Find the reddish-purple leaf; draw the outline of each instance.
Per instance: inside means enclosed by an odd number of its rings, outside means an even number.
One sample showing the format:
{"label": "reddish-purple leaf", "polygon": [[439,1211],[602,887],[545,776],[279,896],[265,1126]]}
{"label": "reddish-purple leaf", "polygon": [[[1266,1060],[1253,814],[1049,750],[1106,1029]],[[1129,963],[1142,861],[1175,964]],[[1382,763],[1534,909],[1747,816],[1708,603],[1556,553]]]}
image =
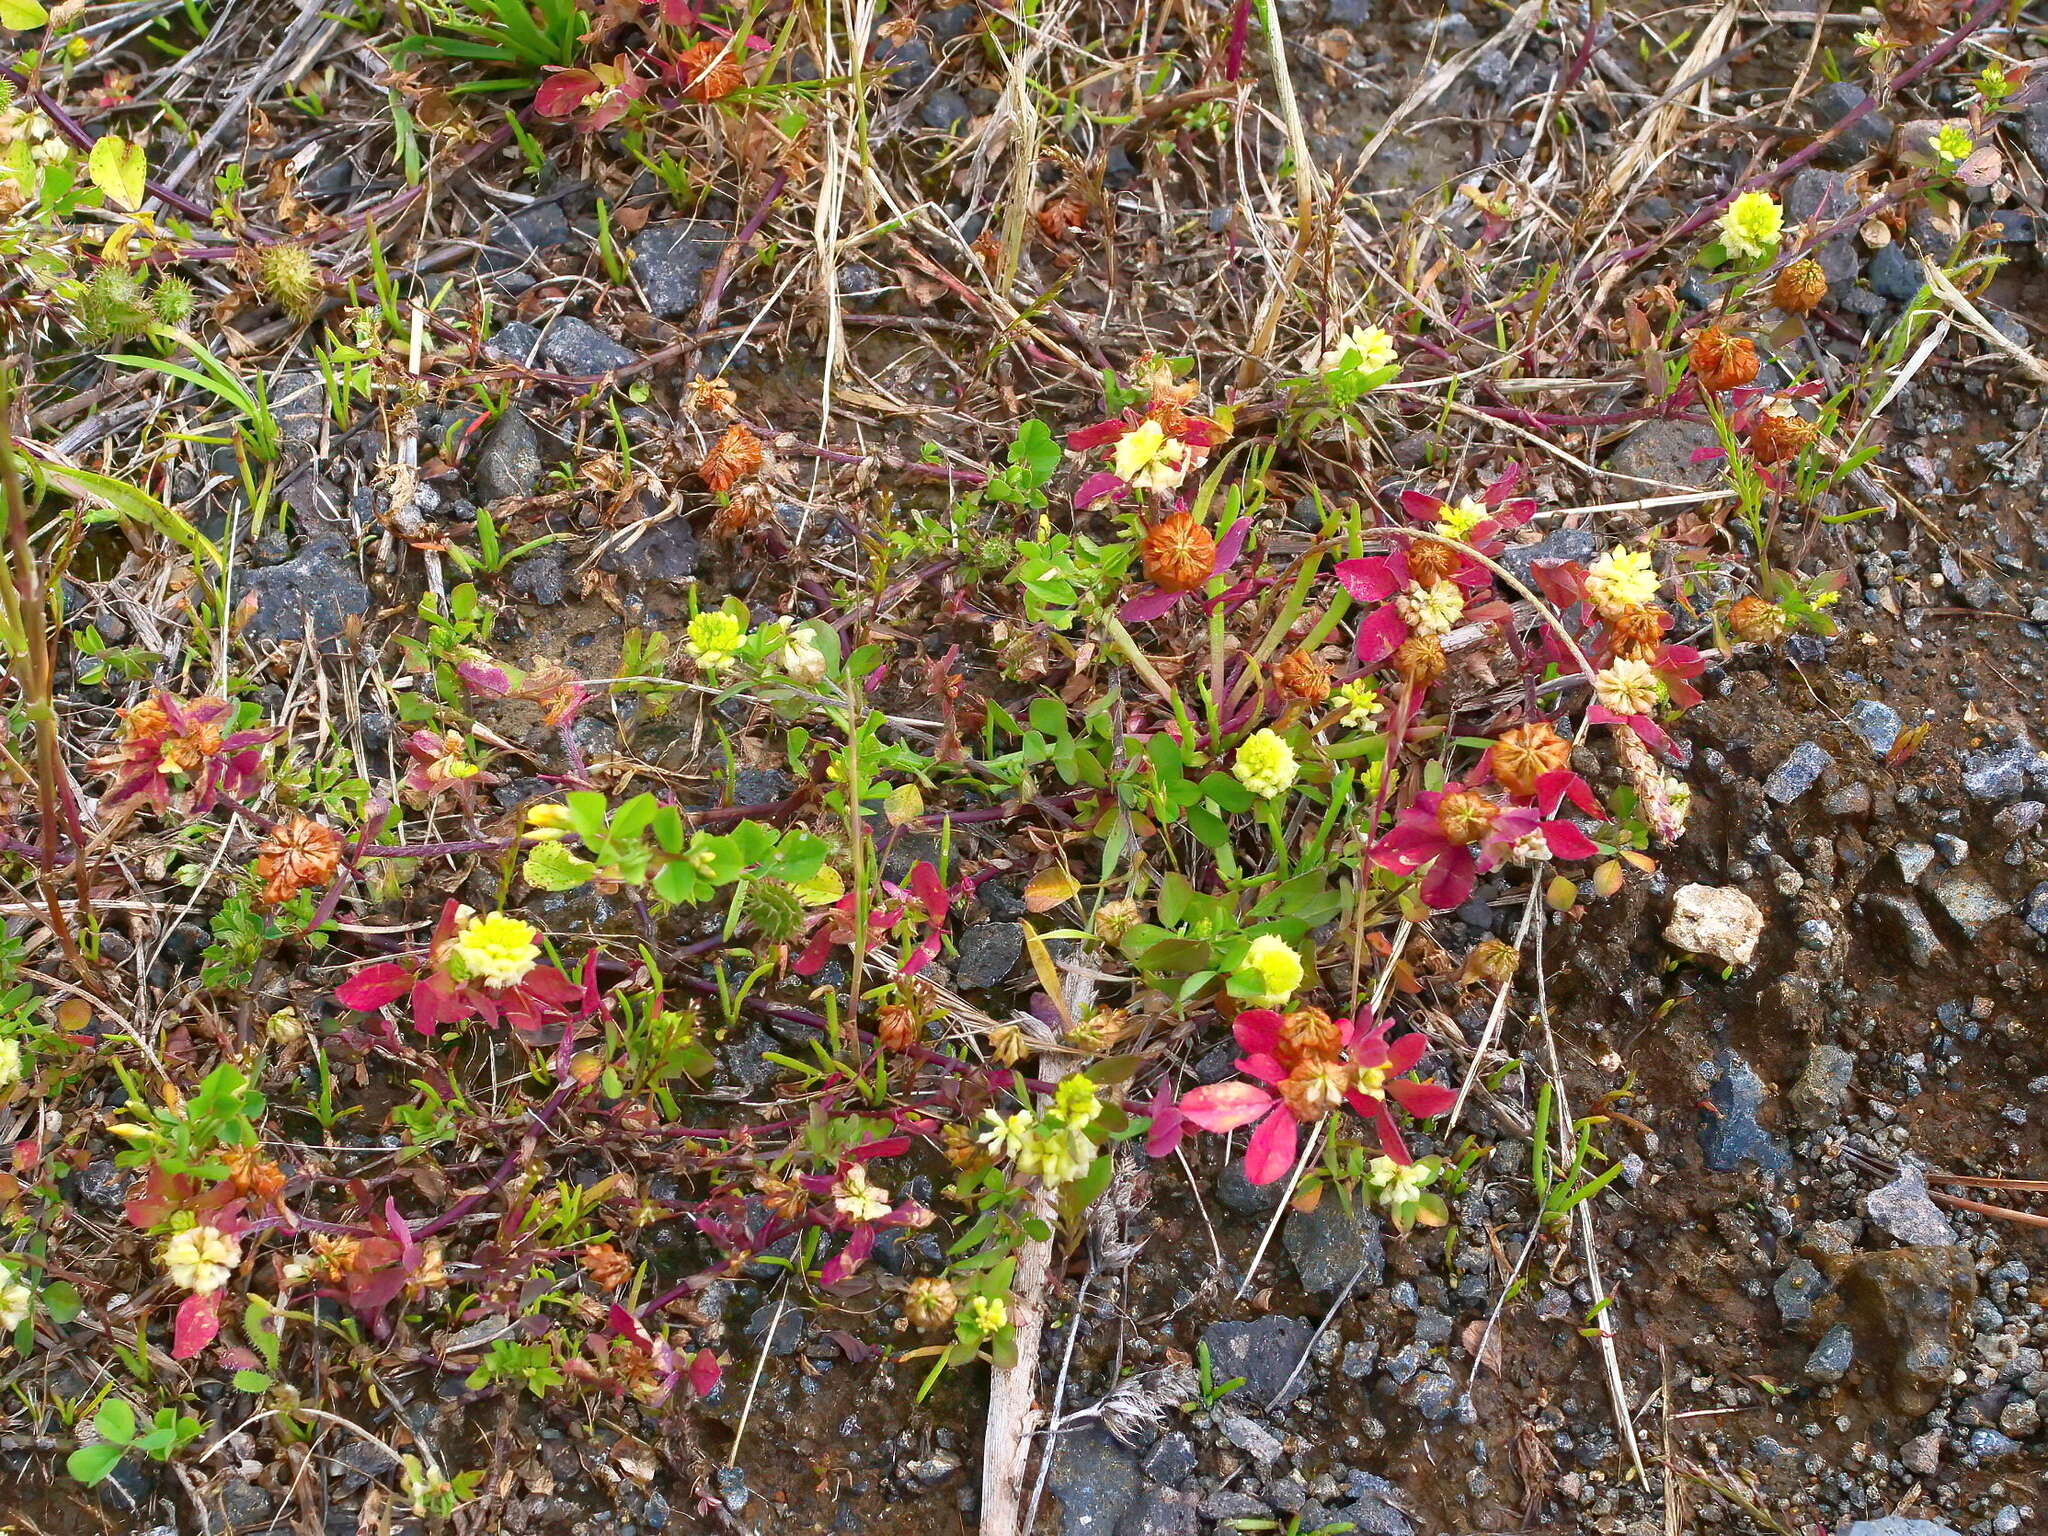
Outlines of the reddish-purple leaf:
{"label": "reddish-purple leaf", "polygon": [[1253,1133],[1248,1144],[1245,1159],[1245,1175],[1249,1183],[1257,1186],[1275,1182],[1288,1172],[1294,1161],[1297,1138],[1297,1126],[1293,1116],[1282,1107],[1277,1106]]}
{"label": "reddish-purple leaf", "polygon": [[586,69],[569,69],[549,65],[550,72],[537,89],[533,107],[540,116],[556,119],[568,119],[593,95],[603,88],[596,74]]}
{"label": "reddish-purple leaf", "polygon": [[190,1295],[181,1305],[176,1314],[172,1355],[176,1360],[189,1360],[199,1355],[219,1334],[222,1324],[220,1313],[221,1292]]}
{"label": "reddish-purple leaf", "polygon": [[1242,1081],[1230,1081],[1195,1088],[1181,1098],[1178,1106],[1182,1115],[1200,1128],[1214,1132],[1225,1132],[1236,1129],[1256,1119],[1273,1105],[1275,1099],[1267,1090],[1255,1084]]}
{"label": "reddish-purple leaf", "polygon": [[1162,616],[1173,608],[1185,594],[1157,589],[1132,599],[1119,610],[1118,619],[1126,624],[1149,622]]}

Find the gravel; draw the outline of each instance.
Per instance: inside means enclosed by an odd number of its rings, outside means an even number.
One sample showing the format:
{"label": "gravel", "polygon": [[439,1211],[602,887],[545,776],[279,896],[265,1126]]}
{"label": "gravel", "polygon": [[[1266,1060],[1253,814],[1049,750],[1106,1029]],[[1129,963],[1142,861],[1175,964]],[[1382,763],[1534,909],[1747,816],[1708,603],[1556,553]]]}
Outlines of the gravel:
{"label": "gravel", "polygon": [[1663,931],[1664,939],[1678,949],[1711,957],[1725,965],[1746,965],[1752,960],[1765,918],[1753,899],[1741,888],[1687,884],[1674,893],[1671,916]]}
{"label": "gravel", "polygon": [[2013,911],[2012,906],[2003,900],[1981,875],[1964,866],[1933,876],[1927,886],[1929,893],[1948,918],[1968,938],[1973,940],[1991,923]]}
{"label": "gravel", "polygon": [[1760,1124],[1756,1116],[1764,1098],[1764,1085],[1748,1062],[1725,1046],[1702,1073],[1706,1080],[1710,1110],[1703,1115],[1698,1137],[1708,1169],[1718,1172],[1732,1172],[1747,1160],[1763,1171],[1774,1172],[1788,1165],[1789,1154]]}
{"label": "gravel", "polygon": [[481,449],[472,480],[475,495],[485,503],[531,496],[542,474],[543,464],[538,436],[527,417],[517,406],[507,406]]}
{"label": "gravel", "polygon": [[1384,1252],[1376,1216],[1348,1209],[1335,1192],[1326,1189],[1313,1211],[1293,1211],[1284,1224],[1281,1238],[1306,1291],[1321,1294],[1336,1292],[1353,1283],[1367,1293],[1379,1287],[1384,1271]]}
{"label": "gravel", "polygon": [[1864,897],[1864,905],[1877,931],[1902,947],[1911,965],[1924,968],[1943,952],[1944,947],[1934,931],[1919,903],[1910,896],[1880,893]]}
{"label": "gravel", "polygon": [[1881,756],[1889,752],[1895,744],[1903,728],[1900,716],[1889,706],[1877,700],[1859,700],[1849,708],[1845,716],[1847,722],[1873,754]]}
{"label": "gravel", "polygon": [[1954,1244],[1958,1239],[1953,1225],[1929,1197],[1924,1170],[1908,1163],[1894,1182],[1868,1194],[1864,1201],[1865,1214],[1872,1223],[1902,1243],[1917,1246],[1945,1246]]}
{"label": "gravel", "polygon": [[[1201,1339],[1209,1347],[1213,1376],[1220,1381],[1243,1376],[1247,1400],[1262,1405],[1273,1401],[1308,1350],[1312,1330],[1296,1318],[1274,1315],[1247,1322],[1218,1322],[1205,1329]],[[1294,1376],[1289,1400],[1308,1388],[1311,1373],[1307,1369]]]}
{"label": "gravel", "polygon": [[1825,1043],[1815,1047],[1787,1097],[1795,1120],[1807,1129],[1822,1130],[1839,1117],[1852,1078],[1856,1057],[1840,1045]]}
{"label": "gravel", "polygon": [[1837,1324],[1826,1332],[1807,1358],[1803,1370],[1808,1379],[1830,1384],[1840,1381],[1854,1362],[1854,1332],[1845,1324]]}
{"label": "gravel", "polygon": [[1764,782],[1763,791],[1767,797],[1781,805],[1788,805],[1812,789],[1822,775],[1834,762],[1833,757],[1813,741],[1803,741],[1797,745]]}

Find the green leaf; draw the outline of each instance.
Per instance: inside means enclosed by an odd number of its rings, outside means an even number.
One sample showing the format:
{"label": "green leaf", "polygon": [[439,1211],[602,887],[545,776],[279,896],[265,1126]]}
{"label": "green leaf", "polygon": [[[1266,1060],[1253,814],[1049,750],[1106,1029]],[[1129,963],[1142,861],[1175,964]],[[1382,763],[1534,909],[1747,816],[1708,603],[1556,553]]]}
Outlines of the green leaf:
{"label": "green leaf", "polygon": [[1215,803],[1223,812],[1242,814],[1251,808],[1254,798],[1251,792],[1232,776],[1221,772],[1212,771],[1202,779],[1200,786],[1205,796]]}
{"label": "green leaf", "polygon": [[272,1377],[261,1371],[250,1369],[242,1369],[233,1373],[232,1384],[236,1390],[253,1394],[260,1394],[268,1391],[274,1383]]}
{"label": "green leaf", "polygon": [[[139,210],[146,194],[147,161],[142,146],[115,135],[99,137],[88,156],[88,173],[93,183],[117,206],[127,211]],[[34,7],[40,13],[40,4]]]}
{"label": "green leaf", "polygon": [[125,1445],[135,1437],[136,1420],[133,1408],[124,1398],[110,1397],[101,1404],[94,1417],[94,1428],[103,1440]]}
{"label": "green leaf", "polygon": [[273,1377],[279,1372],[281,1345],[276,1306],[259,1296],[251,1295],[243,1315],[242,1331],[250,1344],[262,1358]]}
{"label": "green leaf", "polygon": [[44,26],[48,20],[48,12],[39,0],[0,0],[0,26],[9,30],[22,31]]}
{"label": "green leaf", "polygon": [[97,1443],[76,1448],[67,1458],[66,1471],[73,1479],[88,1487],[96,1485],[110,1475],[121,1460],[125,1447],[106,1443]]}
{"label": "green leaf", "polygon": [[596,864],[575,854],[559,842],[549,841],[534,846],[527,855],[522,870],[523,878],[538,891],[561,892],[575,889],[589,882],[598,870]]}
{"label": "green leaf", "polygon": [[67,1325],[79,1315],[83,1307],[82,1300],[75,1286],[67,1281],[56,1281],[44,1287],[41,1293],[41,1301],[52,1322],[61,1327]]}

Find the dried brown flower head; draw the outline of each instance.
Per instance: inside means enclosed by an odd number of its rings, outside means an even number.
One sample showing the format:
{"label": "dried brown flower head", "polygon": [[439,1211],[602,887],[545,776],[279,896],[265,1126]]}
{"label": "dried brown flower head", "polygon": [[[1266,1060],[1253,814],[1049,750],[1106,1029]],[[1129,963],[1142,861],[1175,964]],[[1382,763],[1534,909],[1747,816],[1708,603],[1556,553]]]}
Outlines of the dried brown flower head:
{"label": "dried brown flower head", "polygon": [[1272,678],[1274,690],[1283,698],[1317,706],[1329,698],[1333,687],[1332,675],[1327,667],[1307,650],[1296,649],[1285,656],[1274,669]]}
{"label": "dried brown flower head", "polygon": [[726,415],[732,414],[736,407],[737,397],[736,390],[722,379],[707,379],[697,375],[685,388],[685,406],[691,413]]}
{"label": "dried brown flower head", "polygon": [[1571,745],[1547,722],[1537,721],[1510,728],[1497,737],[1491,750],[1490,764],[1493,778],[1512,794],[1525,798],[1535,795],[1538,782],[1543,775],[1569,768]]}
{"label": "dried brown flower head", "polygon": [[1194,589],[1212,576],[1217,548],[1213,535],[1188,513],[1182,512],[1167,516],[1147,531],[1141,543],[1142,568],[1146,577],[1165,592],[1184,592]]}
{"label": "dried brown flower head", "polygon": [[1757,595],[1746,595],[1731,605],[1727,615],[1729,626],[1739,639],[1752,644],[1773,645],[1784,638],[1789,628],[1785,612],[1777,605]]}
{"label": "dried brown flower head", "polygon": [[1450,579],[1462,566],[1463,560],[1459,553],[1445,545],[1428,540],[1417,539],[1410,542],[1407,552],[1407,564],[1412,580],[1426,588],[1437,581]]}
{"label": "dried brown flower head", "polygon": [[578,1257],[582,1266],[595,1285],[604,1290],[617,1290],[629,1283],[633,1276],[635,1267],[630,1258],[616,1247],[607,1243],[593,1243],[585,1246]]}
{"label": "dried brown flower head", "polygon": [[1704,389],[1717,393],[1747,385],[1754,380],[1761,367],[1753,343],[1746,338],[1732,336],[1717,326],[1708,326],[1700,332],[1693,342],[1690,353],[1690,367]]}
{"label": "dried brown flower head", "polygon": [[1295,1066],[1279,1086],[1279,1094],[1296,1119],[1303,1121],[1320,1120],[1342,1106],[1345,1095],[1353,1085],[1357,1069],[1352,1063],[1332,1059],[1310,1058]]}
{"label": "dried brown flower head", "polygon": [[1468,790],[1444,794],[1437,807],[1438,824],[1446,840],[1456,845],[1470,845],[1480,842],[1491,829],[1501,810],[1499,805],[1480,794]]}
{"label": "dried brown flower head", "polygon": [[1946,26],[1959,8],[1958,0],[1880,0],[1879,10],[1884,22],[1884,29],[1904,44],[1918,45],[1933,41]]}
{"label": "dried brown flower head", "polygon": [[1519,953],[1515,946],[1497,938],[1486,938],[1476,945],[1466,958],[1459,980],[1467,984],[1482,982],[1503,985],[1512,980],[1518,967]]}
{"label": "dried brown flower head", "polygon": [[1759,464],[1768,466],[1788,462],[1818,437],[1818,426],[1801,416],[1791,401],[1774,400],[1764,407],[1751,429],[1749,444],[1751,454]]}
{"label": "dried brown flower head", "polygon": [[229,1172],[228,1180],[238,1194],[261,1205],[274,1205],[281,1195],[285,1184],[285,1176],[278,1164],[263,1154],[257,1145],[232,1148],[225,1157]]}
{"label": "dried brown flower head", "polygon": [[1398,646],[1391,658],[1391,663],[1398,675],[1413,688],[1420,690],[1428,688],[1442,676],[1448,664],[1440,640],[1432,636],[1414,636]]}
{"label": "dried brown flower head", "polygon": [[763,448],[756,434],[743,423],[735,422],[728,427],[700,462],[697,471],[700,480],[715,493],[727,493],[740,481],[758,471],[764,460]]}
{"label": "dried brown flower head", "polygon": [[1086,228],[1089,216],[1088,205],[1066,193],[1053,197],[1036,212],[1034,218],[1041,236],[1049,244],[1061,244],[1073,234]]}
{"label": "dried brown flower head", "polygon": [[1643,661],[1651,661],[1662,646],[1664,634],[1669,622],[1669,616],[1659,609],[1644,607],[1620,609],[1608,619],[1614,656]]}
{"label": "dried brown flower head", "polygon": [[1314,1007],[1302,1007],[1284,1015],[1275,1048],[1276,1059],[1291,1070],[1303,1061],[1333,1059],[1340,1054],[1342,1046],[1341,1027],[1326,1011]]}
{"label": "dried brown flower head", "polygon": [[1137,903],[1129,897],[1122,897],[1105,902],[1096,911],[1092,926],[1096,937],[1107,943],[1119,943],[1140,920],[1142,914]]}
{"label": "dried brown flower head", "polygon": [[261,847],[255,866],[256,874],[265,882],[259,898],[266,904],[279,905],[305,889],[326,884],[335,875],[342,850],[342,839],[338,831],[301,814],[295,814],[275,826]]}
{"label": "dried brown flower head", "polygon": [[942,1277],[920,1277],[909,1282],[904,1291],[904,1315],[913,1326],[923,1331],[936,1331],[950,1325],[957,1310],[958,1298],[951,1283]]}
{"label": "dried brown flower head", "polygon": [[897,1053],[905,1052],[920,1041],[923,1033],[923,1022],[915,1008],[907,1004],[899,1002],[882,1005],[879,1011],[876,1032],[876,1040],[886,1050]]}
{"label": "dried brown flower head", "polygon": [[745,70],[737,56],[738,44],[709,40],[692,46],[677,58],[675,68],[686,97],[705,103],[717,101],[748,84]]}
{"label": "dried brown flower head", "polygon": [[773,500],[767,489],[757,481],[744,481],[733,488],[727,501],[718,508],[708,530],[715,539],[733,540],[759,527],[772,515]]}
{"label": "dried brown flower head", "polygon": [[1828,294],[1828,283],[1824,272],[1818,262],[1811,258],[1803,258],[1782,269],[1773,283],[1772,302],[1780,310],[1789,314],[1806,314],[1822,302]]}

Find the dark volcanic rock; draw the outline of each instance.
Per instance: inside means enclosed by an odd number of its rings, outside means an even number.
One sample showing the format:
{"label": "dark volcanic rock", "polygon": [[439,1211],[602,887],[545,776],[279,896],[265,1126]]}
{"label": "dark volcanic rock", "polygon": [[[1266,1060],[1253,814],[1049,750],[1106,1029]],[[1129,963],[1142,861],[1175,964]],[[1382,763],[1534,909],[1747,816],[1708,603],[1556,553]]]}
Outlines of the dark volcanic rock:
{"label": "dark volcanic rock", "polygon": [[1724,472],[1719,462],[1694,462],[1693,455],[1696,449],[1719,447],[1711,425],[1654,419],[1635,429],[1610,455],[1605,466],[1610,472],[1680,489],[1703,489],[1718,484]]}
{"label": "dark volcanic rock", "polygon": [[1873,1362],[1884,1374],[1894,1408],[1906,1415],[1924,1414],[1940,1400],[1957,1365],[1977,1287],[1974,1262],[1967,1247],[1910,1247],[1853,1256],[1836,1277],[1843,1319],[1854,1331],[1858,1357]]}
{"label": "dark volcanic rock", "polygon": [[1113,1536],[1120,1521],[1145,1492],[1145,1482],[1132,1455],[1097,1425],[1089,1425],[1059,1436],[1053,1450],[1047,1486],[1060,1503],[1062,1536]]}
{"label": "dark volcanic rock", "polygon": [[1313,1293],[1334,1293],[1353,1283],[1368,1292],[1379,1286],[1384,1270],[1384,1255],[1377,1218],[1370,1213],[1347,1209],[1343,1200],[1327,1187],[1313,1211],[1293,1211],[1285,1221],[1281,1238],[1305,1289]]}
{"label": "dark volcanic rock", "polygon": [[1770,1172],[1784,1168],[1790,1160],[1787,1152],[1760,1124],[1756,1115],[1763,1101],[1764,1087],[1754,1070],[1741,1057],[1724,1047],[1702,1074],[1706,1078],[1710,1111],[1703,1117],[1699,1137],[1707,1168],[1717,1172],[1732,1172],[1747,1160],[1763,1171]]}
{"label": "dark volcanic rock", "polygon": [[980,989],[999,986],[1015,969],[1023,953],[1023,933],[1016,923],[991,921],[970,926],[961,934],[954,973],[956,983],[963,988]]}
{"label": "dark volcanic rock", "polygon": [[624,368],[638,361],[637,354],[581,319],[563,316],[549,329],[542,343],[542,354],[552,366],[564,373],[592,377]]}
{"label": "dark volcanic rock", "polygon": [[[1272,1401],[1306,1353],[1312,1330],[1297,1319],[1273,1314],[1250,1322],[1220,1322],[1205,1329],[1201,1339],[1209,1348],[1213,1375],[1219,1382],[1243,1376],[1248,1401],[1260,1406]],[[1305,1369],[1295,1376],[1289,1392],[1290,1400],[1308,1387],[1310,1372]]]}
{"label": "dark volcanic rock", "polygon": [[698,560],[698,542],[687,522],[678,517],[658,521],[640,529],[635,537],[607,548],[597,561],[600,569],[642,581],[685,582],[695,576]]}
{"label": "dark volcanic rock", "polygon": [[645,228],[634,242],[631,269],[645,296],[651,312],[662,318],[672,319],[695,313],[700,304],[702,279],[717,266],[725,244],[726,233],[722,226],[708,220],[687,220]]}
{"label": "dark volcanic rock", "polygon": [[509,498],[530,496],[541,477],[543,465],[538,436],[522,411],[516,406],[508,406],[492,429],[479,454],[473,477],[474,491],[479,500],[487,503]]}
{"label": "dark volcanic rock", "polygon": [[256,609],[244,632],[253,639],[274,641],[310,638],[323,647],[341,639],[348,619],[368,614],[372,595],[359,576],[344,544],[338,539],[319,538],[308,543],[296,556],[281,564],[248,571],[243,580],[256,599]]}

